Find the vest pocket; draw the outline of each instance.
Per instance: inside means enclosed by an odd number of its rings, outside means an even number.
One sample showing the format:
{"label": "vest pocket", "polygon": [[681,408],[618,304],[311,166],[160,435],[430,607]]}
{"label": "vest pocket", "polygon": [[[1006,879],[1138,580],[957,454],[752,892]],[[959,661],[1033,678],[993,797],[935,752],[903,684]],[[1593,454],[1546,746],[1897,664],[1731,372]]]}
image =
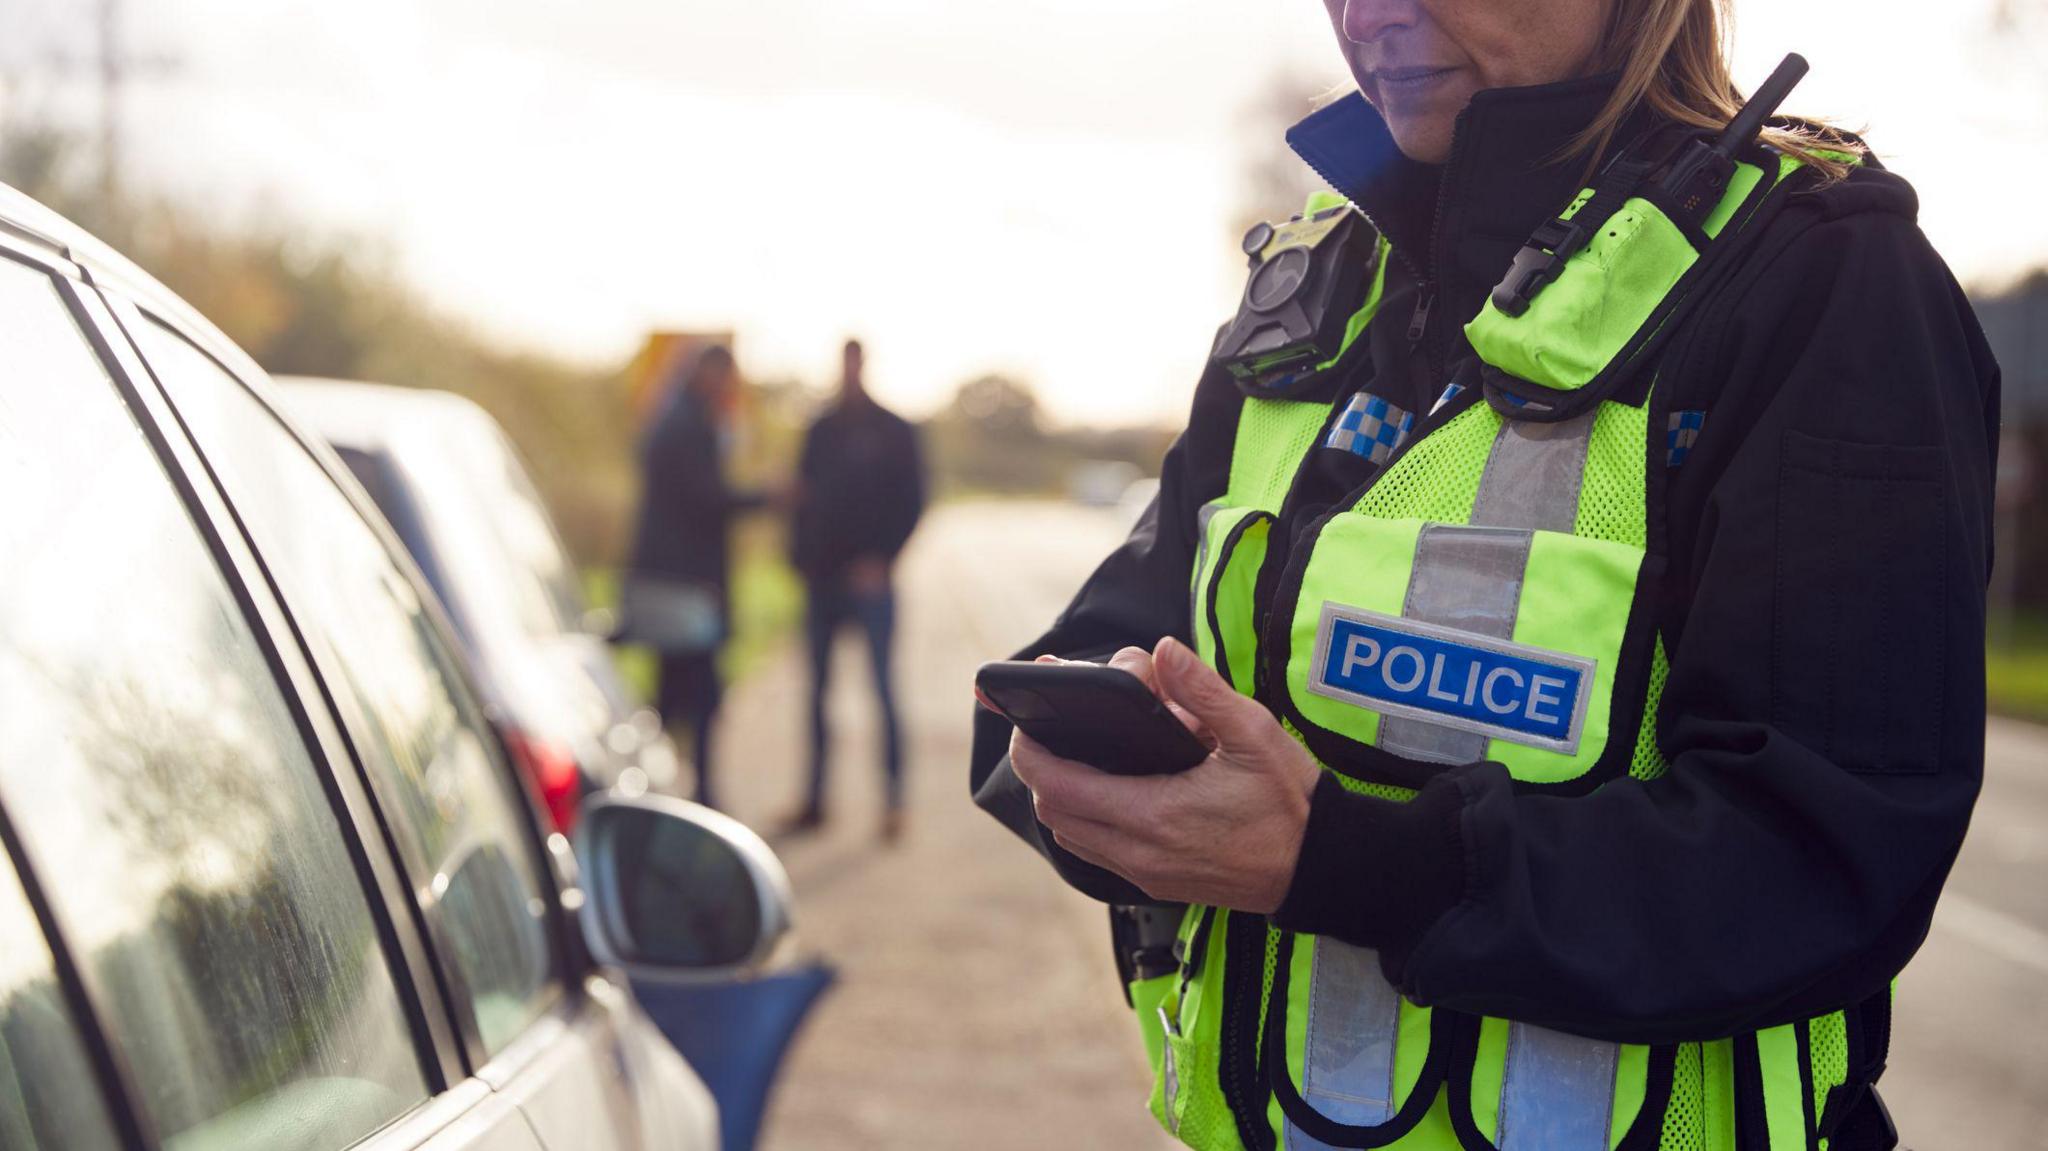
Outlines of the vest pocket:
{"label": "vest pocket", "polygon": [[1329,938],[1289,934],[1280,937],[1261,1048],[1262,1071],[1285,1118],[1281,1145],[1289,1151],[1385,1147],[1411,1132],[1427,1113],[1443,1085],[1446,1047],[1438,1036],[1439,1014],[1407,1001],[1382,975],[1376,953]]}
{"label": "vest pocket", "polygon": [[1177,935],[1176,952],[1181,958],[1179,969],[1133,987],[1133,1002],[1155,1076],[1148,1106],[1156,1120],[1171,1134],[1194,1147],[1227,1146],[1235,1140],[1235,1121],[1218,1088],[1218,1067],[1224,1051],[1222,991],[1228,914],[1211,907],[1189,906]]}
{"label": "vest pocket", "polygon": [[1353,776],[1409,787],[1421,786],[1441,765],[1495,760],[1524,784],[1585,788],[1623,770],[1633,750],[1653,627],[1642,590],[1653,585],[1642,548],[1555,531],[1470,526],[1342,513],[1331,517],[1283,580],[1265,641],[1278,668],[1280,707],[1322,761]]}
{"label": "vest pocket", "polygon": [[1165,1026],[1166,1012],[1175,989],[1177,973],[1169,973],[1129,983],[1128,990],[1153,1078],[1148,1108],[1162,1125],[1168,1125],[1166,1107],[1171,1103],[1174,1092],[1167,1080],[1165,1065]]}
{"label": "vest pocket", "polygon": [[1204,509],[1200,551],[1193,576],[1190,632],[1197,653],[1244,694],[1252,694],[1256,657],[1253,603],[1254,586],[1265,559],[1274,515],[1255,508],[1213,506]]}
{"label": "vest pocket", "polygon": [[1505,1019],[1462,1016],[1449,1028],[1451,1053],[1448,1090],[1452,1126],[1465,1151],[1646,1151],[1658,1147],[1672,1093],[1676,1046],[1652,1047],[1599,1041]]}

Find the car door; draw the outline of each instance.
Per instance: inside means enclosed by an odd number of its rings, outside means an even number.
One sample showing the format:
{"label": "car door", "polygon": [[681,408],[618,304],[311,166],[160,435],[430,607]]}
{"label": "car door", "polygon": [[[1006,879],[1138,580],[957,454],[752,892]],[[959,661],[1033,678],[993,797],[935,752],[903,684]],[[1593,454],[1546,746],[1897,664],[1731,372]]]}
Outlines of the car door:
{"label": "car door", "polygon": [[[189,471],[189,454],[141,399],[136,360],[109,342],[111,317],[61,252],[0,228],[0,826],[0,1064],[0,1146],[48,1151],[108,1147],[203,1151],[337,1151],[350,1145],[416,1147],[471,1110],[489,1088],[451,1089],[438,1038],[391,907],[395,873],[359,836],[360,797],[328,769],[333,733],[301,690],[307,669],[277,642],[275,604],[247,582],[249,553],[221,528],[217,502]],[[538,1151],[517,1114],[507,1137],[475,1141],[476,1151]]]}
{"label": "car door", "polygon": [[624,997],[579,963],[580,950],[558,903],[560,887],[534,821],[532,803],[508,768],[474,700],[437,612],[399,548],[364,511],[359,495],[238,376],[161,318],[123,312],[126,324],[254,541],[327,688],[409,884],[468,1068],[519,1110],[549,1149],[711,1148],[714,1121],[701,1086],[673,1054],[650,1045]]}

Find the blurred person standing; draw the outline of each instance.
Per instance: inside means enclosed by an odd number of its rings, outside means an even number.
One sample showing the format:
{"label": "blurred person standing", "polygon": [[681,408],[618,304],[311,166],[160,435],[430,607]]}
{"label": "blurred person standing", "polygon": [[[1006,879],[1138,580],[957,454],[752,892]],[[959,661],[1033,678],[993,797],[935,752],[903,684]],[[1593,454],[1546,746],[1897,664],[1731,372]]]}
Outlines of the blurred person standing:
{"label": "blurred person standing", "polygon": [[730,536],[734,516],[767,505],[768,494],[734,487],[725,472],[739,378],[733,353],[723,345],[709,345],[678,361],[665,397],[641,444],[642,496],[629,574],[623,592],[624,638],[655,648],[660,658],[657,706],[667,722],[688,727],[696,774],[696,801],[716,807],[712,778],[713,727],[722,692],[717,657],[730,633]]}
{"label": "blurred person standing", "polygon": [[867,391],[863,380],[864,352],[858,339],[844,344],[839,395],[806,432],[799,468],[799,493],[792,533],[793,563],[805,580],[807,592],[807,635],[811,668],[812,737],[807,801],[790,823],[791,830],[810,830],[823,824],[830,735],[827,709],[833,641],[844,624],[856,623],[865,635],[882,727],[886,798],[883,838],[893,841],[902,832],[902,744],[891,679],[895,607],[891,573],[894,561],[912,533],[924,506],[924,479],[918,435],[912,425],[879,404]]}

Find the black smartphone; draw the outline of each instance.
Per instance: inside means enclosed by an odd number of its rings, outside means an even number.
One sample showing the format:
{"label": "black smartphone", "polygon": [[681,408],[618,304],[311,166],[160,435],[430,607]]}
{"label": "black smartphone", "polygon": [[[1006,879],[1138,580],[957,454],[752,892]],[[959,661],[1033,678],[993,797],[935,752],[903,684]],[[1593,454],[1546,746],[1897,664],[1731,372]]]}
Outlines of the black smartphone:
{"label": "black smartphone", "polygon": [[1191,768],[1207,757],[1208,750],[1139,679],[1124,671],[1100,664],[1002,661],[984,664],[975,676],[977,698],[1055,754],[1116,774],[1133,775],[1171,774]]}

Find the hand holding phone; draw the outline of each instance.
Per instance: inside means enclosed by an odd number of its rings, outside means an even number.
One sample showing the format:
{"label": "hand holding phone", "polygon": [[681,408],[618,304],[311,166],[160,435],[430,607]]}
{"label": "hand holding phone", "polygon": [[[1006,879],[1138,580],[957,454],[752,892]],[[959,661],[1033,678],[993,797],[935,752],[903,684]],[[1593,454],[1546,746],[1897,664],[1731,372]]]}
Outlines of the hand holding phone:
{"label": "hand holding phone", "polygon": [[1055,755],[1121,775],[1156,775],[1182,772],[1206,760],[1210,750],[1136,677],[1120,669],[1092,663],[1000,661],[982,665],[976,676],[976,697]]}

